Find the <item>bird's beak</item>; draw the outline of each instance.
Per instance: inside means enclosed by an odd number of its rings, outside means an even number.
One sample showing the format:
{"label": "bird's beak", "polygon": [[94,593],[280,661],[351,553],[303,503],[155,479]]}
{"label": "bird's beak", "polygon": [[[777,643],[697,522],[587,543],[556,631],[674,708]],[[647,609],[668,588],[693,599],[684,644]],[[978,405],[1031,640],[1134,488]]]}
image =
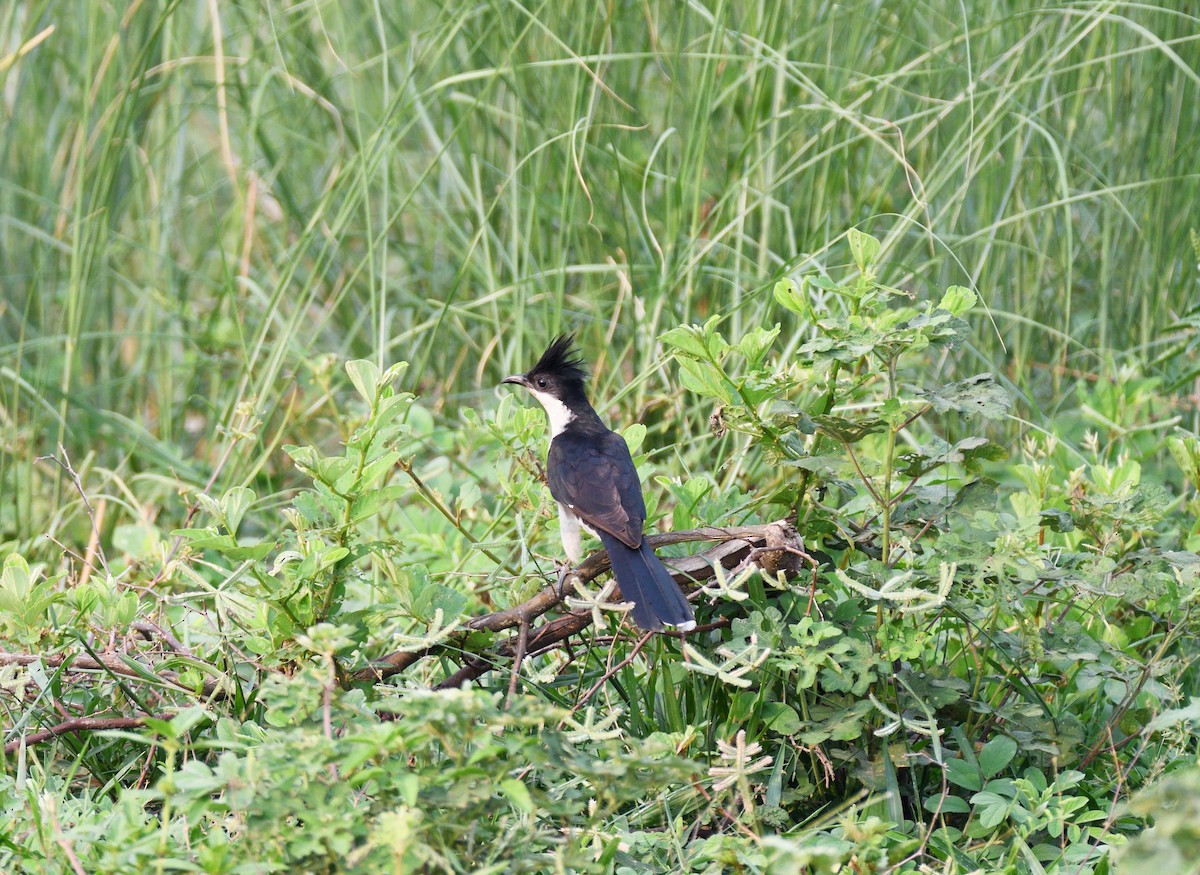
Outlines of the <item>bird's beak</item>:
{"label": "bird's beak", "polygon": [[516,374],[504,378],[501,382],[504,384],[516,384],[527,388],[529,384],[527,377],[523,374]]}

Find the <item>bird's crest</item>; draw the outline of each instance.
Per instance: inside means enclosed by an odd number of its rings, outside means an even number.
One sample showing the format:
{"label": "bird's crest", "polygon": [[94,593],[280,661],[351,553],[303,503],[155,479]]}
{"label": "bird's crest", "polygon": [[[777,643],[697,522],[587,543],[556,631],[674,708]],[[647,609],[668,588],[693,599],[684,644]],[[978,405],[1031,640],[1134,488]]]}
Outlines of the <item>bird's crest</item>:
{"label": "bird's crest", "polygon": [[534,367],[529,371],[529,375],[540,373],[552,374],[561,378],[585,381],[588,375],[582,359],[574,348],[574,334],[564,334],[555,338]]}

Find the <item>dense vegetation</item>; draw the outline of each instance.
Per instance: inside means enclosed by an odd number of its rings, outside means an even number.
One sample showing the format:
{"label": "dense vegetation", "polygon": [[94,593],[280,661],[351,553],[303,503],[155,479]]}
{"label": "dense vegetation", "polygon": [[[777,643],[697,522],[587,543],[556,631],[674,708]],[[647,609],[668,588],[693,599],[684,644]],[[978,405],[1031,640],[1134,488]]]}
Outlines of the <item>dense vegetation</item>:
{"label": "dense vegetation", "polygon": [[[734,0],[589,4],[15,2],[0,7],[0,676],[0,872],[1013,872],[1200,872],[1200,685],[1199,308],[1200,17],[1183,6],[1110,2],[785,4]],[[600,552],[567,574],[542,473],[544,414],[496,384],[528,366],[555,333],[574,330],[593,367],[592,397],[634,450],[663,557],[693,572],[698,631],[645,637],[618,610]]]}

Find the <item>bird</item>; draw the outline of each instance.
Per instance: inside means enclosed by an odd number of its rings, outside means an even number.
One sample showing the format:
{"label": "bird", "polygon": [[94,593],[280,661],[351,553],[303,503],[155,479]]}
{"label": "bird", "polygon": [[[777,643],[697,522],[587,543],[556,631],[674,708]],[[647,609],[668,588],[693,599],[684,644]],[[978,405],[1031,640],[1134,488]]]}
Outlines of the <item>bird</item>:
{"label": "bird", "polygon": [[571,333],[556,337],[530,371],[505,377],[501,383],[525,387],[546,411],[551,441],[546,466],[547,482],[558,507],[562,547],[572,563],[582,560],[581,527],[596,535],[604,546],[623,598],[632,603],[633,622],[646,631],[659,631],[668,625],[684,633],[697,626],[690,603],[643,535],[646,509],[640,481],[624,437],[606,427],[588,400],[585,385],[588,375]]}

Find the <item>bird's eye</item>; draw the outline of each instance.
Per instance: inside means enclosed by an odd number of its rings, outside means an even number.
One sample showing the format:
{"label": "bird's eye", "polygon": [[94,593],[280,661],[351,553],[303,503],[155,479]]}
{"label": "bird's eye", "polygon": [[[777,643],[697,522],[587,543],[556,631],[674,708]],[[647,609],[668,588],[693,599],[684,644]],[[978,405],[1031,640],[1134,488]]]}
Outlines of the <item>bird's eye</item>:
{"label": "bird's eye", "polygon": [[536,379],[536,383],[539,388],[546,388],[548,385],[548,380],[544,377],[540,377]]}

